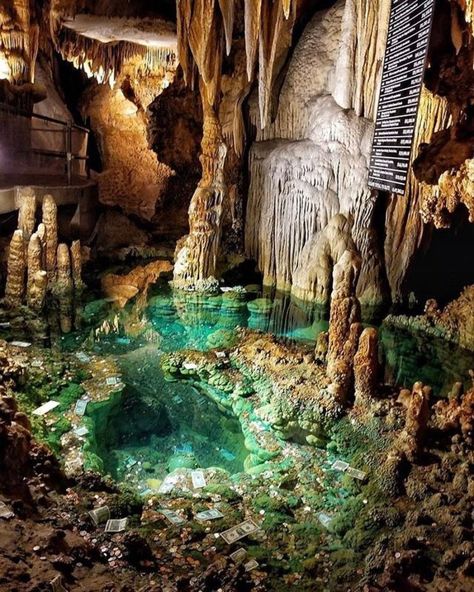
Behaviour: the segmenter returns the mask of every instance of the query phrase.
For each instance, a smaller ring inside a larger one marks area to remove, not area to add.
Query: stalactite
[[[224,24],[225,35],[226,41],[226,54],[229,55],[231,50],[234,24],[234,11],[235,9],[234,0],[219,0],[219,4]]]
[[[56,269],[58,237],[57,220],[57,206],[52,195],[45,195],[43,199],[42,212],[42,220],[46,231],[45,266],[48,276],[48,280],[51,282],[54,278]]]
[[[36,211],[36,198],[34,190],[30,187],[24,187],[19,189],[16,200],[19,207],[18,228],[23,231],[24,240],[28,241],[33,233],[36,223],[35,219]]]
[[[247,63],[247,75],[250,82],[255,77],[253,76],[258,47],[262,6],[262,0],[245,0],[245,11],[244,15],[245,23],[245,34]]]
[[[25,252],[25,243],[22,230],[18,229],[14,232],[11,242],[8,259],[7,277],[4,302],[8,308],[18,308],[21,304],[23,300],[25,292],[26,259]]]

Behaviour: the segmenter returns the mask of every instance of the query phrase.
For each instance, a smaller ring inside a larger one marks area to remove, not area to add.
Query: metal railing
[[[64,160],[68,186],[72,183],[74,161],[83,162],[85,175],[89,178],[89,172],[87,166],[87,143],[89,132],[87,128],[70,122],[34,113],[29,113],[4,103],[0,103],[0,121],[2,113],[9,117],[3,119],[1,127],[0,142],[2,134],[10,157],[10,161],[14,162],[15,158],[14,154],[37,155],[47,159],[51,158]],[[47,124],[40,127],[34,127],[37,121]],[[21,118],[20,124],[14,118]],[[39,143],[36,147],[35,142]]]

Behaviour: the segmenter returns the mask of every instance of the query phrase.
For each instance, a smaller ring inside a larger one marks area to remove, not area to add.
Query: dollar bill
[[[118,377],[114,376],[112,377],[107,377],[106,380],[106,385],[109,386],[114,386],[121,383],[121,379]]]
[[[108,506],[103,506],[92,510],[88,512],[89,515],[97,527],[100,523],[104,523],[108,521],[110,517],[110,511]]]
[[[79,426],[73,430],[75,434],[79,437],[82,437],[88,434],[89,432],[88,428],[84,426]]]
[[[336,460],[331,467],[332,470],[336,470],[338,471],[345,472],[349,467],[349,463],[340,460]]]
[[[361,471],[352,467],[348,467],[346,471],[344,472],[354,478],[362,481],[366,479],[367,474],[363,471]]]
[[[50,400],[39,407],[32,412],[34,415],[41,416],[45,415],[49,412],[55,408],[60,405],[60,403],[56,401]]]
[[[256,569],[259,565],[259,563],[255,560],[253,559],[244,564],[244,568],[246,572],[252,571],[252,570]]]
[[[9,344],[16,347],[25,348],[27,348],[31,346],[32,345],[30,342],[22,341],[13,341]]]
[[[109,532],[116,533],[124,531],[126,529],[128,522],[128,518],[124,518],[122,519],[109,519],[106,524],[105,528],[105,532]]]
[[[244,548],[240,548],[230,554],[230,558],[235,562],[233,563],[239,564],[243,562],[247,554],[247,552]]]
[[[202,521],[213,520],[218,519],[223,517],[224,515],[223,513],[216,509],[212,509],[204,511],[203,511],[196,514],[195,516],[197,520]]]
[[[204,473],[202,470],[194,470],[191,474],[193,488],[198,489],[198,488],[202,488],[206,486],[206,481]]]
[[[80,399],[76,402],[74,410],[76,415],[80,416],[84,416],[85,414],[88,403],[88,400],[84,399]]]
[[[261,528],[251,520],[247,520],[219,534],[229,545],[255,532]]]
[[[332,517],[327,514],[324,512],[320,512],[316,515],[319,521],[325,528],[329,528],[332,522]]]
[[[180,516],[174,511],[165,509],[159,509],[158,511],[163,515],[164,515],[169,522],[174,525],[178,525],[182,524],[186,522],[186,520]]]
[[[78,360],[83,363],[87,363],[91,360],[89,356],[83,352],[77,352],[75,355]]]

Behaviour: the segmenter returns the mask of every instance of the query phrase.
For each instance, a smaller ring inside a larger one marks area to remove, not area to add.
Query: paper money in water
[[[36,409],[32,412],[33,414],[38,416],[42,416],[46,414],[55,408],[60,405],[60,403],[56,401],[50,400]]]
[[[79,426],[73,430],[75,434],[79,437],[82,437],[88,434],[89,432],[88,428],[84,426]]]
[[[349,463],[340,460],[336,460],[331,467],[331,469],[339,471],[344,472],[349,468]]]
[[[320,512],[316,515],[319,521],[325,528],[329,528],[332,522],[332,517],[327,514],[324,512]]]
[[[163,509],[159,509],[158,511],[165,516],[170,523],[174,525],[184,524],[187,521],[175,512],[171,510]]]
[[[177,477],[175,477],[168,475],[163,481],[158,490],[158,493],[165,494],[170,493],[174,488],[177,482]]]
[[[239,564],[243,562],[247,554],[247,552],[244,548],[240,548],[230,554],[230,558],[235,562],[233,563]]]
[[[256,569],[259,565],[259,563],[255,560],[253,559],[244,564],[244,568],[246,572],[252,571],[252,570]]]
[[[236,456],[231,452],[223,448],[223,449],[220,450],[220,453],[223,458],[228,461],[232,461],[235,460]]]
[[[112,532],[116,533],[124,531],[126,529],[128,521],[128,518],[124,518],[122,519],[109,519],[106,524],[105,528],[105,532]]]
[[[119,377],[109,377],[107,378],[106,379],[106,385],[110,386],[114,386],[115,385],[120,384],[121,380]]]
[[[25,348],[27,348],[31,346],[32,345],[30,342],[20,341],[13,341],[9,344],[16,347]]]
[[[11,518],[15,515],[14,514],[8,507],[4,502],[0,501],[0,518],[3,518],[7,519]]]
[[[196,519],[200,521],[213,520],[221,518],[224,516],[219,510],[215,509],[212,509],[200,512],[195,515]]]
[[[83,363],[87,363],[90,362],[90,357],[86,354],[83,352],[77,352],[75,355],[78,360]]]
[[[100,524],[108,521],[110,517],[110,511],[108,506],[103,506],[92,510],[88,512],[89,515],[95,524],[96,526]]]
[[[365,480],[367,474],[363,471],[350,467],[348,467],[345,473],[357,479],[362,481]]]
[[[260,527],[251,520],[247,520],[219,534],[229,545],[257,531]]]
[[[188,362],[184,362],[186,363],[183,363],[183,368],[187,370],[197,370],[198,368],[197,364]]]
[[[194,489],[202,488],[206,486],[206,481],[204,473],[202,470],[194,470],[191,474],[192,481]]]
[[[76,402],[75,407],[75,414],[80,416],[84,416],[85,414],[88,403],[88,400],[84,399],[80,399]]]
[[[0,325],[0,329],[6,329],[11,327],[11,323],[9,322],[1,322]]]

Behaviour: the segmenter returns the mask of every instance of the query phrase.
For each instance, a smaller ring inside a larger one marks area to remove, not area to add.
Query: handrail
[[[76,129],[85,133],[89,134],[91,132],[88,128],[78,125],[74,123],[34,113],[29,113],[23,110],[14,107],[5,103],[0,103],[0,111],[5,111],[24,117],[29,118],[33,118],[61,125],[66,127],[70,126],[72,129]]]
[[[43,115],[33,113],[29,113],[21,109],[19,109],[5,103],[0,103],[0,111],[27,118],[30,120],[35,119],[63,126],[61,133],[65,132],[66,152],[30,148],[28,151],[25,151],[55,158],[56,157],[65,158],[66,162],[66,168],[68,183],[70,185],[72,181],[72,162],[75,160],[88,160],[88,156],[82,156],[79,154],[74,154],[72,150],[72,132],[77,130],[88,136],[90,130],[82,126],[80,126],[70,121],[65,121]],[[32,128],[32,131],[41,131],[45,133],[57,133],[59,130],[38,129]],[[87,169],[87,175],[89,178],[89,172]]]

